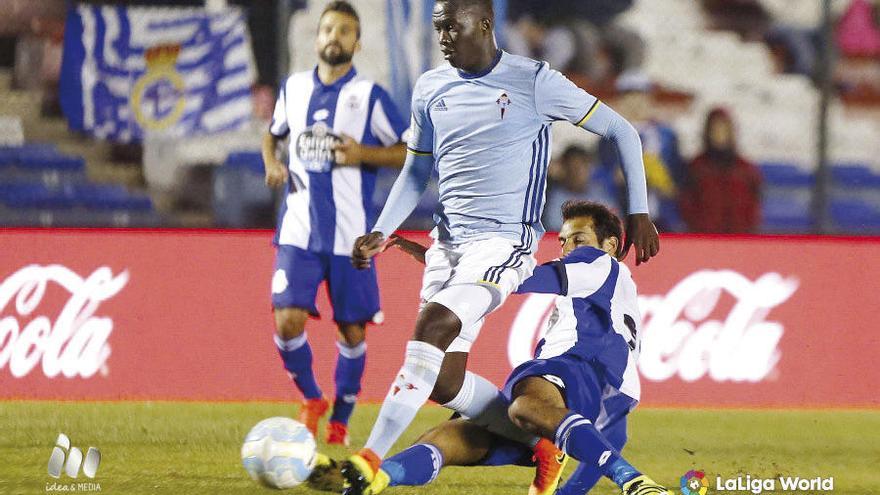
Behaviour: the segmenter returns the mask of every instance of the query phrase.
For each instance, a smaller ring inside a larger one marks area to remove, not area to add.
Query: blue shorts
[[[507,400],[511,401],[515,385],[527,377],[534,376],[542,377],[557,386],[560,390],[569,409],[591,420],[601,430],[603,425],[626,415],[638,402],[607,384],[601,367],[579,357],[565,354],[548,359],[537,359],[525,362],[512,371],[507,380],[502,391]]]
[[[272,280],[272,304],[274,308],[279,309],[295,307],[305,309],[314,317],[320,316],[315,303],[318,287],[322,281],[327,281],[327,288],[334,314],[334,321],[341,323],[369,323],[380,310],[378,282],[374,265],[364,270],[358,270],[352,265],[349,257],[323,253],[317,253],[288,245],[278,245],[274,273]]]

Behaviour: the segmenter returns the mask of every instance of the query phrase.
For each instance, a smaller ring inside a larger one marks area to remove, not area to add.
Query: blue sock
[[[567,415],[556,429],[555,443],[559,448],[581,462],[598,467],[602,474],[609,478],[621,487],[627,482],[642,474],[620,456],[619,451],[612,446],[587,418],[572,412]]]
[[[500,437],[494,439],[492,446],[484,459],[480,461],[479,465],[484,466],[503,466],[507,465],[530,466],[536,465],[532,459],[534,454],[531,448],[521,443]]]
[[[603,476],[603,473],[598,466],[580,462],[577,468],[563,485],[559,487],[555,495],[582,495],[589,492]],[[626,417],[624,416],[612,422],[600,432],[611,445],[621,454],[627,440],[627,424]]]
[[[366,355],[366,342],[362,342],[354,347],[349,347],[337,342],[338,355],[335,373],[336,396],[330,421],[346,424],[351,416],[361,388],[361,380],[364,370]]]
[[[437,448],[429,444],[416,444],[397,454],[383,461],[380,468],[388,474],[390,478],[389,486],[421,486],[429,483],[437,477],[443,465],[442,455]]]
[[[312,367],[312,351],[307,339],[307,335],[305,332],[299,336],[284,342],[276,333],[274,339],[285,368],[290,374],[296,385],[306,399],[316,399],[322,397],[322,393],[315,379]]]

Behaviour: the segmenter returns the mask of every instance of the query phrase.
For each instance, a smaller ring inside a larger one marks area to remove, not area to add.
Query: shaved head
[[[486,17],[494,20],[493,0],[437,0],[437,3],[445,3],[454,10],[465,10],[472,9]]]

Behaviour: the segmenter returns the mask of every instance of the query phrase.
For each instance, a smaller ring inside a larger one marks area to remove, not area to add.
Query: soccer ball
[[[315,466],[316,458],[316,442],[305,425],[286,417],[272,417],[259,422],[246,435],[241,451],[242,463],[251,478],[268,487],[282,489],[294,487],[306,481]]]

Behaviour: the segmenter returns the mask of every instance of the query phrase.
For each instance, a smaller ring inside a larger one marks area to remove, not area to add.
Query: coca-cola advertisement
[[[269,296],[274,253],[269,232],[73,230],[69,231],[6,230],[0,236],[0,398],[97,400],[118,399],[291,400],[298,398],[278,358],[272,338],[273,321]],[[880,339],[873,330],[874,295],[880,267],[868,261],[880,256],[880,240],[796,237],[663,236],[661,255],[640,266],[630,265],[638,286],[643,332],[640,363],[643,403],[650,405],[765,407],[822,406],[873,407],[880,405],[874,386],[880,379],[880,370],[870,362],[880,351]],[[416,319],[422,267],[400,251],[391,250],[378,257],[384,322],[370,327],[363,400],[382,400]],[[471,355],[469,367],[500,385],[513,367],[530,357],[552,311],[553,295],[514,295],[488,319]],[[330,383],[335,363],[334,323],[326,316],[307,323],[319,380]],[[559,255],[558,243],[552,233],[543,239],[537,258],[545,262]],[[319,292],[318,308],[325,315],[332,314],[324,290]],[[428,244],[425,233],[407,233],[405,237]]]

